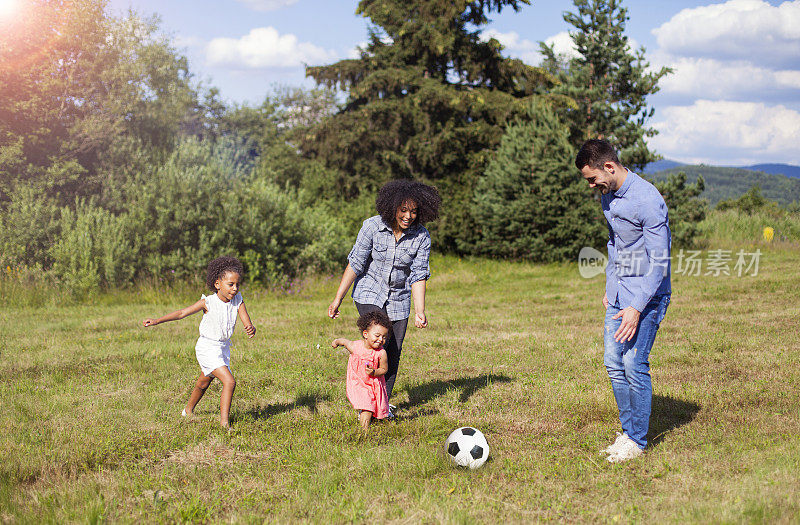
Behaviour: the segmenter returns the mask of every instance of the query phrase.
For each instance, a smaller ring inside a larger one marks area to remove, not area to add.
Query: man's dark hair
[[[580,171],[587,165],[591,168],[597,169],[601,169],[606,162],[612,162],[616,164],[621,165],[616,152],[610,143],[603,139],[590,139],[583,144],[576,157],[575,164]]]
[[[374,324],[377,324],[386,328],[391,332],[392,326],[391,321],[386,313],[381,310],[371,310],[361,315],[358,320],[357,325],[360,331],[362,332],[366,330]]]
[[[207,271],[206,284],[211,291],[216,291],[215,282],[222,277],[228,272],[234,272],[243,277],[244,273],[242,264],[236,257],[224,256],[213,260],[208,264]]]
[[[419,182],[406,179],[398,179],[389,182],[380,188],[376,201],[376,207],[379,214],[388,226],[394,227],[397,211],[407,201],[413,202],[417,207],[417,217],[412,225],[423,224],[435,220],[438,216],[441,199],[436,188]]]

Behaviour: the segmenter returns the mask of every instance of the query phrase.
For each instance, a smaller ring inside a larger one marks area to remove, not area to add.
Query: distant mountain
[[[788,177],[796,178],[800,178],[800,166],[788,165],[789,164],[768,163],[766,164],[760,164],[743,167],[745,169],[764,172],[763,173],[784,175]]]
[[[646,174],[653,174],[661,171],[673,169],[683,165],[683,163],[665,159],[650,163],[644,168],[643,173]]]
[[[781,204],[785,205],[800,200],[800,178],[791,178],[782,174],[771,174],[763,170],[755,171],[749,169],[700,165],[682,165],[648,175],[649,179],[657,181],[665,181],[670,173],[686,172],[688,183],[694,183],[701,174],[705,182],[705,190],[701,196],[707,198],[713,206],[719,201],[739,197],[756,184],[760,187],[764,196]]]

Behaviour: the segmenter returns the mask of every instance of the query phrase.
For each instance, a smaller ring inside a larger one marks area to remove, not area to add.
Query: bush
[[[137,259],[140,249],[138,240],[133,234],[133,225],[128,214],[116,216],[106,210],[78,200],[74,209],[62,208],[60,216],[60,239],[50,248],[49,253],[52,259],[52,271],[67,289],[73,290],[76,295],[90,295],[102,285],[130,283],[135,275]]]
[[[687,176],[683,171],[676,174],[669,174],[667,181],[655,184],[664,199],[669,211],[669,223],[672,235],[672,241],[673,247],[692,247],[698,244],[700,232],[700,224],[705,218],[709,208],[708,200],[699,198],[705,187],[704,179],[700,175],[695,184],[686,185]]]
[[[244,262],[248,281],[274,285],[303,272],[341,270],[352,241],[345,225],[334,217],[335,210],[329,204],[303,206],[296,190],[281,188],[267,177],[255,177],[252,162],[241,145],[229,140],[213,142],[188,139],[179,144],[166,163],[109,192],[117,195],[114,204],[116,213],[98,206],[97,200],[76,200],[73,207],[57,206],[31,188],[21,187],[13,192],[13,199],[0,214],[0,262],[4,267],[38,269],[78,295],[87,295],[98,287],[130,284],[136,279],[191,278],[202,272],[209,260],[224,254],[236,255]]]
[[[310,208],[301,207],[295,189],[283,189],[271,181],[269,174],[252,175],[253,166],[242,160],[235,144],[223,140],[215,144],[188,140],[179,146],[164,166],[129,188],[128,202],[139,226],[144,256],[142,273],[157,275],[168,272],[179,277],[196,274],[210,259],[227,253],[242,258],[249,281],[273,284],[308,269],[328,269],[338,260],[344,260],[346,248],[333,248],[330,243],[339,243],[344,234],[330,217],[324,217]]]
[[[61,225],[59,221],[61,208],[42,196],[38,190],[31,185],[18,184],[10,194],[11,200],[6,205],[5,210],[0,210],[0,264],[4,266],[19,267],[50,266],[51,260],[48,251],[58,238]]]
[[[716,208],[721,211],[735,209],[750,215],[756,212],[771,208],[773,212],[777,210],[778,206],[776,202],[770,200],[763,196],[760,186],[754,185],[745,193],[740,197],[721,201],[717,204]]]

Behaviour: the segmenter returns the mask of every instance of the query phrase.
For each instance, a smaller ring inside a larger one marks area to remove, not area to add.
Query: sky
[[[733,0],[723,1],[679,0],[622,0],[629,16],[625,31],[635,48],[643,46],[652,68],[671,67],[675,72],[660,81],[661,90],[647,99],[656,112],[648,123],[660,133],[648,141],[651,148],[666,158],[684,163],[735,166],[774,162],[800,165],[800,5],[800,1]],[[206,84],[218,87],[226,101],[258,104],[279,86],[314,86],[304,73],[304,65],[323,65],[354,56],[356,48],[367,40],[368,20],[356,15],[357,0],[110,0],[110,12],[122,16],[129,8],[142,15],[159,14],[164,29],[190,61],[190,69]],[[504,53],[536,66],[540,60],[538,41],[553,43],[558,52],[573,53],[568,31],[574,29],[563,20],[563,13],[574,9],[571,1],[534,0],[518,12],[508,9],[492,15],[492,21],[483,32],[486,38],[495,37],[505,46]]]

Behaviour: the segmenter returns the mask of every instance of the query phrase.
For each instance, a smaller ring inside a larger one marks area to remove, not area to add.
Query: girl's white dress
[[[206,303],[206,311],[203,316],[199,328],[200,336],[195,346],[197,360],[205,376],[210,376],[215,369],[226,365],[230,370],[230,339],[234,331],[238,313],[238,307],[244,302],[240,292],[230,302],[224,302],[215,294],[207,296],[201,294]]]

